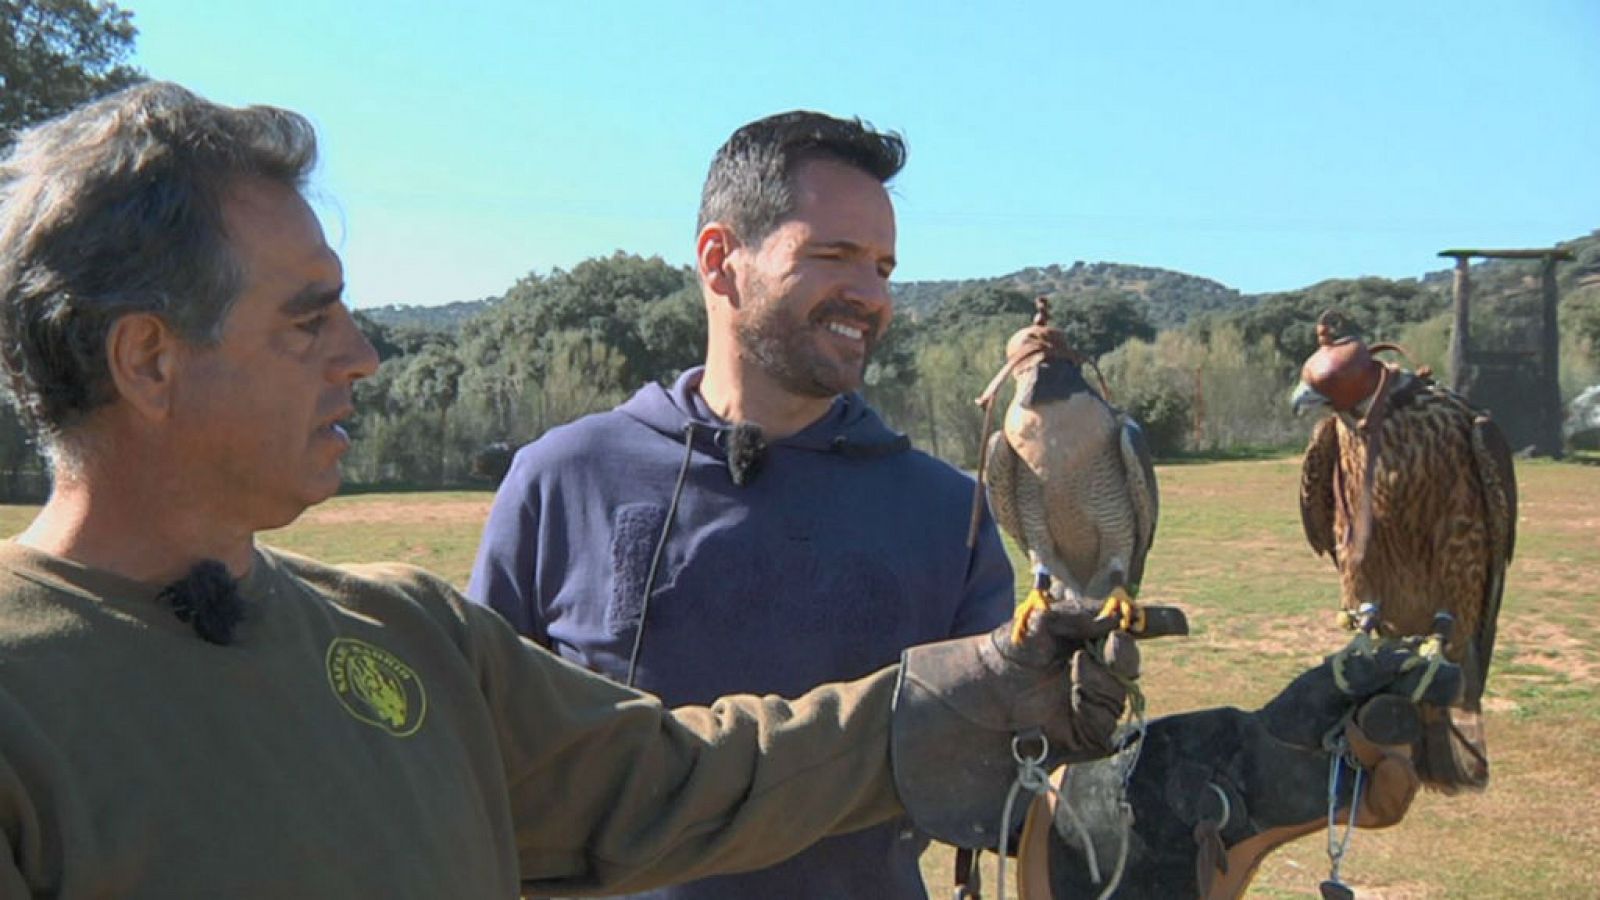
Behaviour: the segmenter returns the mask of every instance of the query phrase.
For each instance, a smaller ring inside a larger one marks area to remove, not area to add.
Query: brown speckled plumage
[[[1377,434],[1378,455],[1372,485],[1372,528],[1363,555],[1353,543],[1367,469],[1368,443],[1349,415],[1332,415],[1317,423],[1303,461],[1300,509],[1307,539],[1316,553],[1331,555],[1340,574],[1342,606],[1353,613],[1364,601],[1378,604],[1384,634],[1427,634],[1436,610],[1448,611],[1457,622],[1445,656],[1464,667],[1465,687],[1460,709],[1423,711],[1429,732],[1417,764],[1425,782],[1444,790],[1483,786],[1488,777],[1481,722],[1481,699],[1492,654],[1505,574],[1515,543],[1516,487],[1510,452],[1497,426],[1454,393],[1427,380],[1400,375]]]

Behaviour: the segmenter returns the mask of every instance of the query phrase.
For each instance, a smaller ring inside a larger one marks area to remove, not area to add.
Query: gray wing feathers
[[[990,436],[985,473],[988,500],[991,512],[999,526],[1026,551],[1027,544],[1016,509],[1016,485],[1020,462],[1001,430],[997,431]]]
[[[1145,559],[1152,545],[1159,513],[1159,494],[1152,461],[1140,427],[1131,419],[1121,415],[1122,422],[1120,446],[1129,499],[1135,517],[1135,543],[1129,565],[1128,581],[1130,588],[1136,590],[1142,579]]]

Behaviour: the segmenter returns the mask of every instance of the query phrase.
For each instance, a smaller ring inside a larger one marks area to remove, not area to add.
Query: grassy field
[[[1522,499],[1516,560],[1511,569],[1486,705],[1494,779],[1488,792],[1470,797],[1420,796],[1406,822],[1390,831],[1357,833],[1343,876],[1366,898],[1515,897],[1600,897],[1600,823],[1593,814],[1600,795],[1600,467],[1537,461],[1518,465]],[[1147,645],[1145,688],[1155,714],[1221,704],[1252,706],[1267,698],[1288,678],[1342,644],[1345,636],[1333,623],[1338,581],[1330,563],[1311,554],[1300,531],[1296,493],[1297,459],[1160,466],[1164,513],[1145,579],[1145,599],[1185,606],[1195,631],[1189,638]],[[263,536],[266,542],[335,562],[394,558],[420,564],[464,585],[490,497],[484,492],[340,497],[309,512],[292,527]],[[1328,867],[1320,832],[1282,849],[1269,860],[1249,895],[1257,898],[1313,896]],[[949,851],[938,847],[924,861],[933,897],[948,896]],[[0,507],[0,528],[17,531],[32,513],[25,507]]]

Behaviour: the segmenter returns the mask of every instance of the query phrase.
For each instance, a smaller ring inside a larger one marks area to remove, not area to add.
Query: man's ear
[[[117,319],[110,327],[106,341],[107,362],[110,375],[119,397],[145,417],[162,419],[170,409],[180,343],[180,339],[164,319],[154,313],[129,313]]]
[[[696,245],[697,273],[702,283],[712,294],[725,299],[735,307],[740,303],[733,259],[734,252],[740,245],[737,237],[728,226],[712,221],[699,232]]]

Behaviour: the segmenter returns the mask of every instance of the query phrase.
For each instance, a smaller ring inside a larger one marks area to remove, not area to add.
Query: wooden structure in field
[[[1561,456],[1563,412],[1560,399],[1559,368],[1558,295],[1555,274],[1556,263],[1574,259],[1569,251],[1553,248],[1496,250],[1456,249],[1441,251],[1438,256],[1455,258],[1453,326],[1450,347],[1451,388],[1479,407],[1490,410],[1514,449],[1531,448],[1536,455]],[[1537,348],[1490,351],[1473,346],[1469,314],[1471,298],[1470,260],[1476,258],[1540,260],[1541,315]]]

